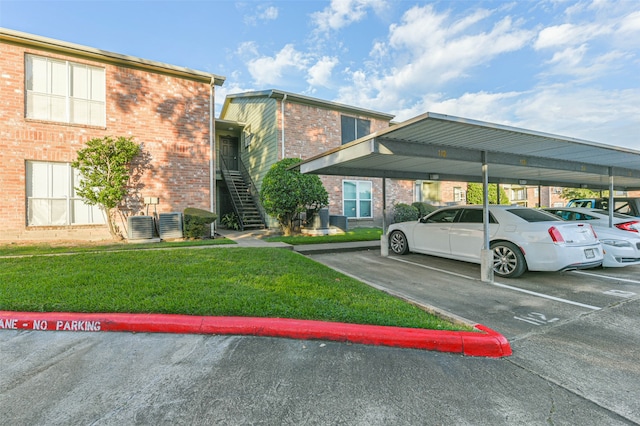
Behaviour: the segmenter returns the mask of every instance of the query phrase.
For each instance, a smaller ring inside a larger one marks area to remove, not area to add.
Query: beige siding
[[[224,119],[239,122],[246,124],[245,131],[251,131],[251,143],[246,147],[241,140],[239,150],[241,160],[250,174],[259,191],[263,178],[271,166],[279,160],[279,145],[280,138],[277,120],[279,113],[277,109],[278,103],[275,99],[257,97],[253,98],[236,98],[228,106]]]

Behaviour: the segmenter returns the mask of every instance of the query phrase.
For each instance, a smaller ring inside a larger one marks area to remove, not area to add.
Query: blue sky
[[[60,1],[0,0],[0,23],[2,27],[225,76],[225,84],[215,92],[218,112],[226,94],[255,90],[278,89],[394,114],[400,122],[429,111],[535,130],[640,150],[640,0],[444,1],[370,0],[296,1],[206,1],[133,1]]]

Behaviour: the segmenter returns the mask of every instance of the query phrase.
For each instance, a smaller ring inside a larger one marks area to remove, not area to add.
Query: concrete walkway
[[[218,234],[235,242],[239,245],[245,247],[270,247],[290,249],[303,254],[316,254],[332,252],[344,252],[362,250],[380,249],[380,240],[370,241],[351,242],[296,245],[292,245],[281,242],[268,242],[265,238],[280,235],[267,229],[260,230],[237,231],[224,229],[216,231]]]

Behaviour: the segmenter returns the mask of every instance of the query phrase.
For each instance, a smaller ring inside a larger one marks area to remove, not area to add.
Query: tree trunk
[[[107,220],[109,231],[111,235],[114,240],[123,240],[124,238],[121,233],[118,232],[116,222],[115,224],[116,218],[116,209],[111,209],[103,207],[106,212]]]

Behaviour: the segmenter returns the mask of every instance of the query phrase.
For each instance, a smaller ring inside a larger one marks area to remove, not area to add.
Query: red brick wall
[[[25,160],[35,160],[57,162],[69,162],[75,160],[75,154],[89,139],[106,136],[117,136],[133,137],[136,142],[141,143],[151,165],[141,180],[140,196],[160,196],[159,212],[181,211],[186,207],[209,208],[209,85],[172,76],[82,59],[1,43],[0,52],[0,185],[2,192],[0,207],[0,240],[85,238],[94,239],[106,236],[106,226],[60,227],[52,228],[26,227]],[[69,125],[25,119],[25,53],[63,59],[105,68],[106,82],[106,128],[77,125]]]
[[[353,114],[292,102],[285,102],[285,157],[290,158],[296,158],[307,159],[341,146],[341,115],[355,116]],[[329,194],[329,210],[332,215],[343,215],[342,184],[343,180],[369,180],[373,182],[373,220],[351,220],[350,224],[355,225],[358,221],[364,225],[382,225],[382,179],[374,179],[366,177],[326,176],[321,176],[324,185]],[[413,181],[401,181],[386,179],[387,210],[391,209],[392,205],[397,202],[409,203],[413,203]],[[388,121],[362,115],[356,117],[371,120],[370,129],[372,133],[389,127]]]

